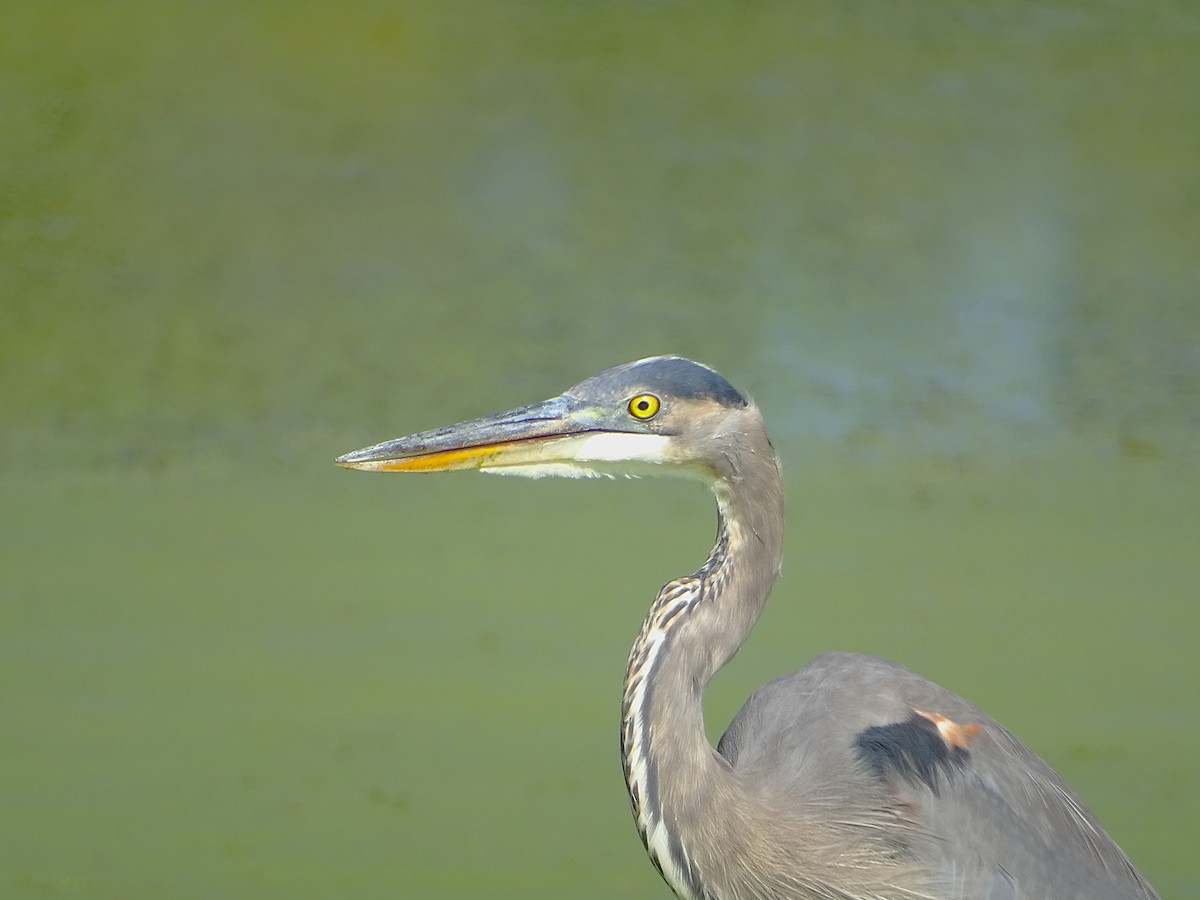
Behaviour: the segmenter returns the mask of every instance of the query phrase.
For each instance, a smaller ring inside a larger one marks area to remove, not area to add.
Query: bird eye
[[[659,411],[661,406],[659,398],[652,394],[646,393],[637,395],[629,401],[628,408],[629,413],[637,419],[646,420],[653,418]]]

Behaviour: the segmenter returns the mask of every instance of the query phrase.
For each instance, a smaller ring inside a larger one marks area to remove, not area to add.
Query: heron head
[[[738,460],[747,452],[772,455],[757,407],[714,370],[681,357],[659,356],[613,367],[544,402],[371,446],[336,459],[342,467],[366,470],[424,472],[476,468],[484,472],[534,477],[551,476],[582,477],[625,475],[685,475],[712,483],[737,477]]]

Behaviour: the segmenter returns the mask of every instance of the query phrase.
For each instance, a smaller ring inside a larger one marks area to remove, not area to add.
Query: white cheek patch
[[[566,462],[553,462],[555,463],[513,464],[506,465],[500,464],[484,465],[480,466],[480,471],[487,474],[536,478],[550,477],[583,478],[615,477],[614,473],[603,472],[582,464]]]
[[[566,455],[581,462],[637,462],[660,464],[669,461],[668,452],[670,441],[668,437],[660,435],[609,432],[599,432],[566,438],[561,442],[555,442],[547,447],[564,450]]]
[[[673,476],[697,479],[712,486],[717,476],[709,466],[694,460],[682,460],[671,451],[672,440],[670,436],[608,432],[595,432],[539,442],[518,442],[507,446],[500,452],[485,459],[478,468],[485,473],[535,478],[548,477],[592,478]]]
[[[606,432],[597,432],[534,443],[517,443],[486,460],[480,467],[482,472],[535,478],[546,477],[613,477],[617,475],[633,476],[659,474],[662,465],[672,461],[668,454],[670,440],[667,436]]]

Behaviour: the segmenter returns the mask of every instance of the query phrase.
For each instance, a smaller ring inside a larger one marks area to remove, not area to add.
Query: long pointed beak
[[[573,416],[583,405],[567,396],[559,396],[541,403],[385,442],[337,457],[336,463],[344,468],[388,472],[433,472],[472,468],[498,468],[512,466],[531,466],[560,459],[570,455],[554,453],[554,443],[588,434],[595,430]]]

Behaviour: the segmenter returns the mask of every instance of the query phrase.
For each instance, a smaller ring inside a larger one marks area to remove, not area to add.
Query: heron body
[[[717,498],[718,524],[715,546],[697,573],[665,584],[652,605],[630,654],[622,702],[621,756],[635,821],[651,859],[672,889],[685,900],[1027,900],[1156,898],[1155,893],[1078,797],[1046,763],[994,720],[949,691],[892,662],[860,654],[828,653],[753,693],[714,749],[705,736],[701,699],[712,676],[735,654],[754,626],[777,578],[783,549],[783,491],[778,465],[758,408],[712,369],[679,357],[654,357],[610,369],[543,403],[369,447],[338,459],[342,466],[378,471],[440,471],[463,468],[525,476],[683,475],[707,482]]]

